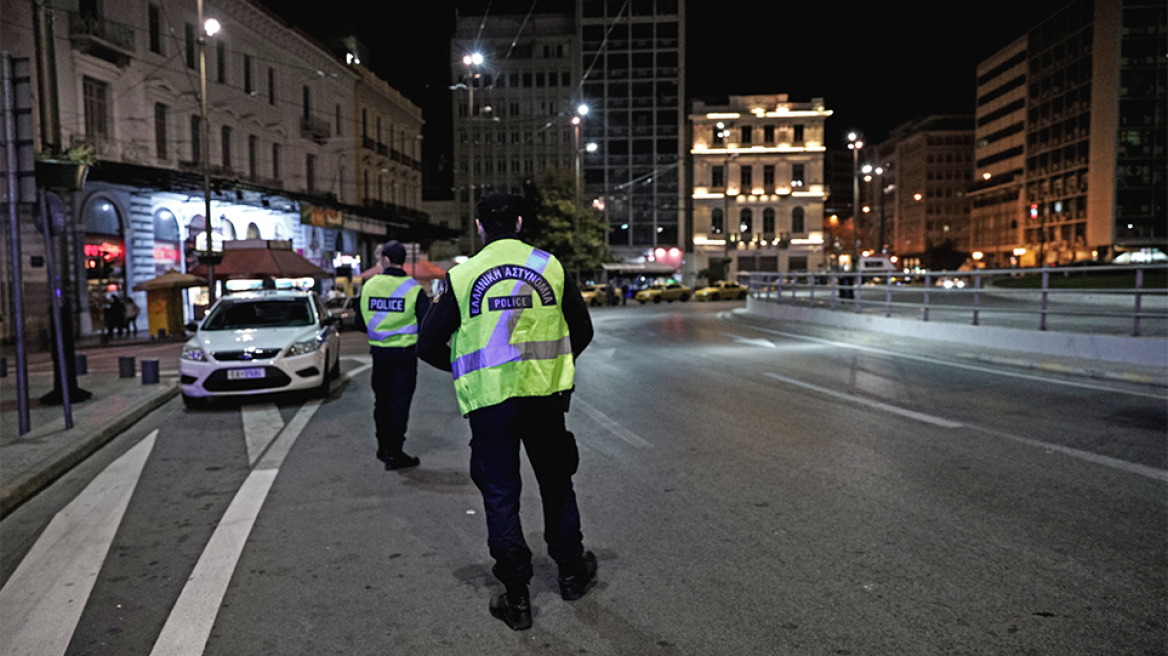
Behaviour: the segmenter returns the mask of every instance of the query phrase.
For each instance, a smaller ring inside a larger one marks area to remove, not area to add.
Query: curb
[[[0,487],[0,518],[6,517],[13,511],[96,451],[159,407],[180,394],[180,386],[176,384],[170,388],[125,413],[115,420],[103,426],[94,433],[80,440],[67,450],[48,459],[40,469],[27,478]]]
[[[1104,369],[1074,366],[1066,364],[1000,356],[975,354],[956,354],[956,358],[989,364],[1082,377],[1087,378],[1139,384],[1155,387],[1168,388],[1168,377],[1128,371],[1112,371]],[[725,320],[747,324],[755,323],[763,325],[773,320],[746,312],[741,313],[730,311],[718,314]],[[850,330],[845,327],[825,326],[839,330]]]

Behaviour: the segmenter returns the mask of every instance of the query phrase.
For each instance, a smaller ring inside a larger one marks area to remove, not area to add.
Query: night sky
[[[834,115],[828,121],[828,143],[842,144],[848,129],[859,129],[869,141],[880,142],[892,128],[908,120],[938,113],[974,113],[975,64],[1021,35],[1069,0],[985,0],[975,3],[938,3],[923,11],[920,3],[806,1],[762,3],[739,0],[687,0],[687,95],[715,102],[729,95],[788,93],[794,102],[822,96]],[[386,3],[388,17],[371,21],[368,0],[329,0],[329,13],[322,16],[321,3],[260,0],[291,23],[320,38],[351,33],[362,39],[371,51],[371,69],[424,109],[427,170],[442,153],[450,153],[449,46],[456,6],[463,16],[482,17],[490,4],[489,15],[525,14],[533,4],[528,0],[430,0]],[[535,0],[537,13],[575,7],[570,0]]]

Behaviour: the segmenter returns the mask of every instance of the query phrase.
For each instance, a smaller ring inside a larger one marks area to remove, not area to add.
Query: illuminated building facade
[[[824,231],[824,205],[828,196],[824,165],[824,123],[831,114],[820,97],[805,103],[791,102],[786,94],[730,97],[728,105],[711,105],[695,100],[689,119],[692,143],[693,175],[693,244],[697,270],[709,269],[708,279],[734,278],[738,273],[757,271],[819,271],[827,266]]]

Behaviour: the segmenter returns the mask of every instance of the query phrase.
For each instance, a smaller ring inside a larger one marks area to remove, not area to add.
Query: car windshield
[[[348,299],[344,297],[338,297],[330,300],[326,302],[326,307],[331,309],[344,308],[348,304]]]
[[[230,330],[250,328],[290,327],[308,326],[313,325],[314,321],[308,298],[295,298],[295,299],[226,301],[219,305],[201,326],[201,330]]]

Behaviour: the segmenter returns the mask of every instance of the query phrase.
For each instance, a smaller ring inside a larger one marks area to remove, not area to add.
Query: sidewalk
[[[66,431],[62,405],[42,406],[37,400],[53,388],[53,367],[49,353],[29,354],[30,433],[19,436],[15,359],[6,349],[8,376],[0,379],[0,517],[4,516],[137,421],[179,393],[177,366],[181,343],[155,340],[121,340],[103,348],[77,349],[88,359],[88,374],[78,376],[78,385],[93,394],[90,400],[72,405],[73,428]],[[159,359],[160,384],[144,385],[141,379],[141,362],[145,359]],[[136,357],[136,377],[119,379],[118,357]]]
[[[777,320],[751,313],[745,309],[738,309],[724,314],[728,320],[751,326],[801,335],[811,338],[841,342],[862,347],[884,349],[925,357],[1049,372],[1094,379],[1118,381],[1158,387],[1168,387],[1168,371],[1161,367],[1032,353],[1017,350],[1003,349],[928,340],[805,322]]]

